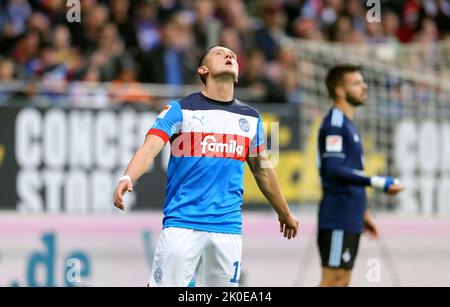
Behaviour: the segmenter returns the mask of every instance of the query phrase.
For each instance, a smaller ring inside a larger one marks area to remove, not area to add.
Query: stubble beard
[[[358,107],[363,105],[365,104],[365,100],[364,99],[360,99],[348,93],[347,92],[346,98],[347,102],[354,107]]]

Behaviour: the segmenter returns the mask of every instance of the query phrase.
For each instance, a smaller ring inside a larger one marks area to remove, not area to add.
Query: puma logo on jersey
[[[205,118],[205,116],[203,116],[200,118],[194,115],[193,118],[194,119],[195,119],[200,122],[202,126],[204,126],[204,122],[203,121]]]

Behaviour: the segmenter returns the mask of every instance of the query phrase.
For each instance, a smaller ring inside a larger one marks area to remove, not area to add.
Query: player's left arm
[[[278,219],[280,223],[280,232],[284,233],[284,237],[289,239],[293,238],[297,235],[299,223],[296,217],[292,214],[286,201],[282,193],[277,176],[267,156],[266,151],[262,151],[253,156],[247,157],[246,160],[259,188],[265,197],[270,203],[278,215]]]
[[[399,179],[394,179],[394,183],[388,187],[386,193],[390,195],[395,195],[405,190],[405,187],[403,183],[401,183]]]
[[[347,154],[346,149],[346,137],[342,127],[325,127],[319,133],[319,147],[321,151],[321,161],[324,175],[331,179],[339,181],[343,183],[361,186],[369,186],[383,191],[390,195],[394,195],[404,190],[404,187],[399,179],[388,176],[367,176],[360,170],[354,169],[346,165],[345,161]]]
[[[364,231],[368,233],[372,239],[377,240],[379,239],[379,229],[372,215],[368,209],[367,209],[364,214]]]

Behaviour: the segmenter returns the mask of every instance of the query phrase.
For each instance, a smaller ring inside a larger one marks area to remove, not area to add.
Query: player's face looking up
[[[237,82],[238,76],[238,66],[237,59],[236,55],[232,51],[224,47],[218,46],[211,49],[208,53],[203,62],[203,65],[199,67],[199,74],[204,76],[206,74],[210,74],[213,78],[230,76],[234,82]]]
[[[343,89],[344,89],[345,98],[347,102],[354,106],[359,106],[365,104],[367,97],[367,89],[368,87],[364,80],[362,75],[358,72],[351,72],[344,75]]]

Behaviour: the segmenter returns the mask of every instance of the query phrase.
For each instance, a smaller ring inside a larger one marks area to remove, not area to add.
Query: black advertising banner
[[[117,211],[113,205],[112,194],[117,183],[134,152],[142,143],[148,130],[158,116],[157,112],[130,107],[114,109],[44,108],[28,106],[24,107],[2,106],[0,110],[0,210],[11,210],[26,214],[45,213],[104,213]],[[170,156],[170,150],[167,145],[149,171],[140,178],[134,189],[134,193],[127,194],[126,202],[132,210],[161,209],[164,202],[167,161]],[[297,113],[285,109],[278,113],[269,109],[268,120],[280,122],[281,130],[289,130],[289,140],[280,146],[281,154],[286,151],[298,151],[298,126]],[[246,204],[259,204],[265,202],[257,195],[251,196],[256,186],[246,173],[245,189],[249,191]],[[270,121],[268,124],[269,148],[273,138],[270,134]]]
[[[156,118],[157,113],[149,111],[144,112],[129,108],[119,110],[105,109],[71,109],[53,108],[49,109],[30,107],[20,108],[3,106],[0,110],[0,144],[2,153],[0,167],[0,204],[2,209],[10,209],[25,213],[57,213],[61,212],[74,213],[99,213],[113,211],[112,192],[117,182],[134,152],[143,141],[147,131]],[[161,208],[164,200],[165,174],[163,167],[164,157],[168,158],[166,150],[156,161],[152,169],[141,178],[135,188],[136,193],[131,193],[126,202],[134,209],[143,209],[149,207]]]
[[[0,209],[15,209],[17,201],[15,176],[17,175],[18,168],[15,162],[14,145],[15,143],[14,136],[15,119],[18,109],[12,108],[0,107]]]

